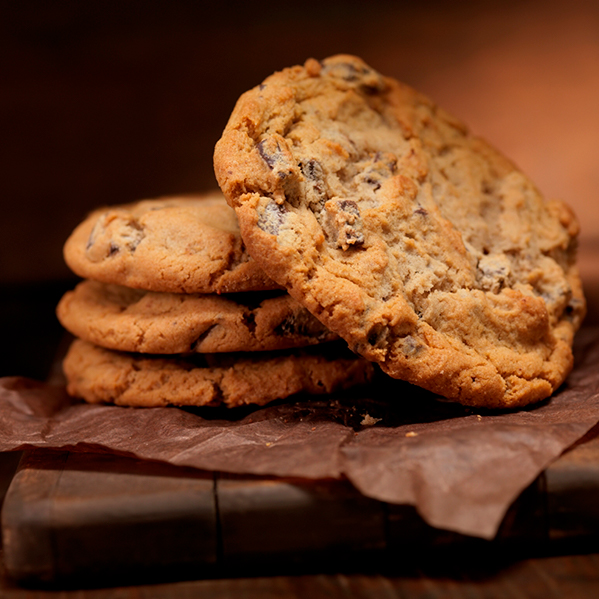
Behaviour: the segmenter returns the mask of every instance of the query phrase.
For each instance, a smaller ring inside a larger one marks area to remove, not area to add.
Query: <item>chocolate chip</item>
[[[248,330],[252,333],[255,331],[256,327],[255,316],[253,312],[251,312],[243,314],[242,319],[244,324]]]
[[[218,406],[226,402],[225,400],[223,392],[220,386],[216,382],[212,382],[213,394],[209,405]]]
[[[382,86],[378,86],[372,85],[364,84],[360,86],[360,88],[366,95],[375,95],[379,93],[383,90]]]
[[[584,304],[579,298],[571,298],[570,301],[564,310],[564,315],[567,320],[573,321],[576,317],[580,317],[580,314]]]
[[[326,197],[326,191],[325,174],[321,164],[316,159],[305,159],[299,162],[300,169],[305,178],[304,185],[304,195],[311,209],[315,212],[320,212],[323,208]]]
[[[116,212],[110,211],[99,217],[93,228],[86,245],[86,257],[92,262],[98,262],[123,251],[134,251],[145,236],[144,228],[131,216],[123,216]]]
[[[293,169],[288,156],[289,152],[285,150],[285,139],[278,135],[271,135],[258,143],[257,148],[260,155],[269,168],[282,180],[292,174]]]
[[[296,207],[298,203],[299,169],[285,139],[280,134],[271,134],[257,144],[257,149],[262,159],[272,172],[279,180],[277,187],[278,197],[281,197],[280,192],[283,192],[284,198]]]
[[[298,321],[295,315],[288,315],[275,329],[275,333],[279,335],[285,336],[298,335],[303,336],[307,336],[309,333],[305,322]]]
[[[364,179],[366,183],[367,183],[373,187],[375,191],[381,188],[381,183],[377,180],[371,177],[368,177]]]
[[[302,160],[300,163],[300,167],[302,172],[306,178],[310,180],[316,184],[322,184],[324,177],[324,173],[323,169],[321,165],[317,160],[313,159],[309,159],[307,160]]]
[[[210,326],[191,343],[189,350],[191,352],[197,352],[199,347],[203,342],[210,334],[216,327],[221,326],[216,323]]]
[[[345,250],[349,249],[349,246],[355,245],[359,245],[363,244],[364,240],[363,235],[350,228],[349,227],[345,234],[345,243],[341,243],[341,247]]]
[[[388,330],[380,325],[376,325],[371,328],[367,335],[367,340],[369,345],[374,346],[378,345],[386,336]]]
[[[409,357],[416,357],[425,350],[425,346],[416,341],[411,335],[408,335],[402,339],[402,350],[405,355]]]
[[[347,199],[344,199],[339,202],[340,209],[349,214],[359,217],[360,216],[360,212],[356,201]]]
[[[363,182],[370,186],[375,192],[381,187],[383,181],[393,176],[397,168],[397,159],[395,155],[391,153],[376,152],[363,166],[360,173],[357,177],[357,182]]]
[[[277,159],[277,155],[273,153],[266,148],[266,144],[267,140],[262,140],[257,146],[259,154],[269,167],[272,171],[276,163]],[[280,148],[277,144],[277,149],[280,150]]]
[[[359,72],[353,64],[349,63],[338,63],[331,68],[327,67],[327,72],[331,72],[347,81],[353,81],[357,80],[359,76]]]
[[[326,339],[330,334],[329,330],[313,316],[307,312],[298,314],[297,313],[288,315],[274,330],[276,334],[283,336],[299,336],[311,338],[317,340]]]
[[[276,203],[274,200],[270,200],[260,215],[258,222],[258,227],[264,231],[277,236],[281,226],[285,221],[286,210],[284,206]]]

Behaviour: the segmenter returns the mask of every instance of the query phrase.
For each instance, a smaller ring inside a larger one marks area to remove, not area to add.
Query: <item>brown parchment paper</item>
[[[576,340],[576,366],[565,385],[550,399],[529,409],[515,412],[484,412],[441,401],[430,393],[383,376],[367,387],[337,396],[299,397],[263,408],[242,410],[157,408],[141,409],[85,404],[68,397],[63,388],[16,377],[0,378],[0,450],[15,450],[33,446],[107,451],[214,471],[317,479],[347,477],[363,494],[387,502],[413,504],[425,520],[433,526],[485,538],[493,538],[509,505],[536,476],[599,421],[599,329],[581,331]]]

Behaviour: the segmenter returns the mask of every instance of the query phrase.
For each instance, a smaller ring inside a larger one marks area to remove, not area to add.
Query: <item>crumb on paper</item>
[[[476,416],[478,421],[482,421],[482,416],[478,414]]]
[[[367,412],[365,415],[364,413],[361,423],[362,426],[371,426],[382,420],[382,418],[377,418],[370,416]]]
[[[266,445],[266,447],[270,447],[272,444],[271,442],[267,442]]]
[[[419,434],[413,431],[410,431],[405,434],[406,437],[415,437]]]

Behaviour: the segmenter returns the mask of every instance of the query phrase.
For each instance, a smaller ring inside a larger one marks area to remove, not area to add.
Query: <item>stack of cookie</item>
[[[76,228],[65,244],[64,253],[68,266],[85,280],[62,298],[56,310],[60,321],[75,337],[63,364],[69,393],[91,402],[108,402],[130,406],[185,406],[262,404],[300,392],[324,393],[366,382],[374,372],[371,364],[348,351],[347,346],[274,282],[269,279],[246,252],[239,233],[237,219],[219,191],[203,195],[154,199],[95,211]]]
[[[118,287],[86,282],[61,302],[58,313],[64,325],[88,343],[76,342],[65,363],[70,391],[93,401],[113,401],[133,405],[262,403],[303,389],[312,391],[364,381],[371,371],[365,362],[329,351],[332,330],[353,350],[390,375],[467,405],[494,408],[517,408],[547,398],[564,382],[573,365],[572,342],[587,310],[575,259],[578,223],[566,203],[545,200],[531,181],[511,162],[427,98],[401,83],[378,73],[357,57],[341,55],[282,70],[241,96],[214,151],[215,175],[233,214],[220,196],[193,200],[167,200],[95,214],[76,231],[66,247],[66,260],[77,274]],[[242,358],[230,353],[204,355],[200,366],[186,359],[142,358],[140,352],[190,354],[246,351]],[[263,299],[257,292],[278,287],[262,273],[290,292]],[[245,292],[244,299],[188,295]],[[313,351],[282,353],[311,343]]]

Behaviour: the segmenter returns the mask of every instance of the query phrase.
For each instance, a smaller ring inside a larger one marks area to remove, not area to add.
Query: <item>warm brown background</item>
[[[71,0],[3,3],[0,15],[0,157],[2,212],[0,219],[0,291],[4,297],[3,318],[16,338],[36,334],[30,318],[32,294],[49,294],[44,306],[51,306],[70,275],[60,256],[63,241],[87,211],[101,204],[213,188],[212,151],[238,95],[279,68],[340,52],[356,53],[376,68],[421,89],[509,155],[533,178],[546,195],[564,198],[573,206],[582,223],[582,268],[590,295],[596,294],[599,271],[591,255],[599,253],[599,167],[599,2],[581,0],[449,2],[380,1],[242,2]]]

